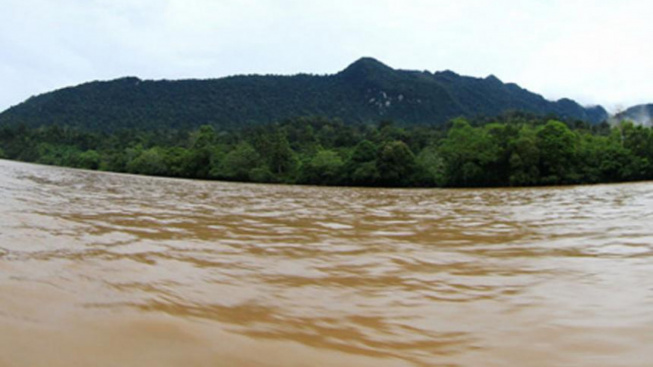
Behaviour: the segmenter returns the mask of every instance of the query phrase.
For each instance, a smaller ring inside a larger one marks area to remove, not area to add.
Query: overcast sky
[[[323,74],[337,72],[361,56],[372,56],[394,68],[436,71],[449,69],[462,74],[481,77],[493,74],[506,82],[515,82],[550,99],[570,97],[584,104],[601,104],[612,110],[653,101],[653,49],[650,45],[653,34],[653,0],[326,0],[2,0],[0,16],[0,111],[33,95],[92,80],[106,80],[128,75],[150,79],[213,78],[236,74],[255,73],[292,74],[302,72]]]

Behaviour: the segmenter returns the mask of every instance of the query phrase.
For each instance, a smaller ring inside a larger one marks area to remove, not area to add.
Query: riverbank
[[[518,187],[585,184],[643,181],[653,179],[653,136],[651,129],[625,122],[613,127],[608,125],[566,124],[559,121],[534,118],[507,118],[503,121],[490,123],[470,122],[459,119],[446,126],[400,127],[390,123],[375,125],[345,125],[341,120],[305,119],[291,120],[278,124],[223,131],[206,126],[194,131],[123,131],[111,133],[92,133],[59,126],[31,129],[24,127],[0,128],[0,157],[21,161],[88,169],[159,176],[245,182],[364,187]]]

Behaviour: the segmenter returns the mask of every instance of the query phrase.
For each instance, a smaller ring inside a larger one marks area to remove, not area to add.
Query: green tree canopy
[[[0,127],[0,151],[6,158],[47,164],[164,176],[261,182],[306,183],[322,185],[347,185],[409,187],[417,186],[428,187],[529,186],[533,185],[614,182],[653,179],[653,136],[651,128],[626,122],[611,126],[564,122],[520,114],[516,116],[472,121],[457,119],[445,128],[437,126],[413,128],[384,124],[380,128],[373,124],[354,126],[323,118],[299,118],[261,127],[217,131],[209,126],[192,131],[170,130],[149,131],[129,130],[106,134],[80,131],[66,126],[35,128],[20,126],[14,128]],[[319,139],[332,146],[323,146]]]
[[[446,169],[447,185],[452,186],[475,186],[480,182],[488,182],[493,173],[491,165],[498,160],[499,156],[500,148],[485,129],[473,128],[465,119],[456,119],[441,145],[440,152],[446,161]]]
[[[261,165],[261,157],[251,144],[246,142],[242,142],[227,154],[222,162],[211,171],[212,176],[225,178],[233,180],[245,181],[249,180],[251,171]]]
[[[379,152],[377,163],[377,167],[382,184],[393,186],[403,186],[408,184],[412,179],[416,171],[416,162],[414,154],[404,142],[400,141],[392,141],[384,145]]]
[[[567,183],[571,181],[571,175],[574,169],[576,149],[576,135],[563,123],[559,121],[551,120],[537,132],[536,146],[541,153],[540,158],[540,170],[544,182],[551,184]]]
[[[165,175],[168,171],[165,161],[165,156],[160,147],[156,147],[142,151],[137,157],[136,157],[128,163],[127,168],[128,172],[133,173],[151,175]]]
[[[340,182],[344,165],[342,158],[334,150],[321,150],[311,159],[304,171],[305,176],[304,181],[308,183],[315,184],[321,183],[326,184],[336,184]]]

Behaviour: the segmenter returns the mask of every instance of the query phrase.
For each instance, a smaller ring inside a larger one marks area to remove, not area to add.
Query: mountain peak
[[[445,79],[450,80],[455,80],[460,78],[461,76],[455,72],[447,69],[448,70],[440,71],[436,71],[433,75],[436,77]]]
[[[392,69],[386,65],[378,60],[372,57],[361,57],[350,65],[348,68],[355,67],[372,67],[377,68]]]
[[[362,57],[350,65],[345,69],[339,73],[349,79],[356,79],[367,78],[386,73],[390,73],[394,72],[394,69],[375,59],[371,57]]]
[[[497,77],[493,74],[489,74],[485,79],[487,81],[497,84],[503,84],[503,82]]]

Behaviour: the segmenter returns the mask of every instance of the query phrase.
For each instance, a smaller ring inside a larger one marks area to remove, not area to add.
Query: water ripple
[[[129,350],[153,352],[150,366],[202,357],[206,366],[230,361],[237,365],[301,365],[310,359],[318,365],[421,366],[572,366],[645,366],[653,357],[650,346],[653,342],[653,233],[649,223],[653,213],[653,183],[555,188],[473,190],[401,190],[301,187],[174,180],[62,169],[0,161],[0,293],[0,329],[0,354],[16,360],[15,366],[47,365],[31,358],[40,354],[52,365],[71,365],[73,361],[43,347],[47,343],[71,355],[116,356],[113,344],[130,357],[122,364],[133,365],[138,359]],[[129,345],[105,342],[103,335],[131,341]],[[264,350],[275,358],[262,359],[248,350]],[[245,345],[249,348],[234,356],[233,349]],[[215,352],[202,355],[194,347]]]

